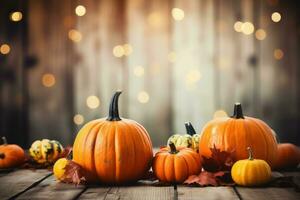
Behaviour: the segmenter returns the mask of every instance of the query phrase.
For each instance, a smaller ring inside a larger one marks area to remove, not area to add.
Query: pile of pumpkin
[[[118,100],[121,92],[117,91],[113,96],[110,104],[108,117],[94,120],[84,125],[76,137],[73,147],[73,159],[69,160],[65,158],[58,159],[54,166],[54,174],[58,180],[64,181],[66,166],[71,163],[75,163],[82,169],[87,182],[100,182],[106,184],[123,184],[137,181],[147,173],[151,167],[156,177],[162,182],[177,183],[182,183],[191,175],[196,175],[202,172],[202,158],[211,156],[210,148],[215,147],[223,151],[234,152],[234,164],[231,170],[231,175],[236,184],[248,186],[265,184],[271,177],[271,169],[278,169],[297,166],[300,161],[300,151],[298,147],[292,144],[277,144],[276,138],[271,128],[261,120],[243,115],[241,104],[235,104],[233,117],[218,117],[207,123],[200,134],[197,134],[190,123],[185,123],[187,135],[174,135],[169,138],[167,147],[162,148],[153,156],[151,139],[143,126],[133,120],[120,118],[118,110]],[[63,148],[57,141],[47,145],[40,141],[31,148],[30,153],[33,157],[42,162],[55,162]],[[0,148],[0,168],[12,167],[17,165],[24,155],[19,146],[3,144]],[[51,151],[44,153],[43,148]],[[51,145],[51,149],[45,146]]]

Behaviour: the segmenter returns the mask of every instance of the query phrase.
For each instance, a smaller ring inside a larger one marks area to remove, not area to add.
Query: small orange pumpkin
[[[278,153],[277,158],[275,164],[275,168],[278,169],[288,168],[297,167],[297,166],[300,162],[300,149],[296,145],[289,143],[280,143],[282,144],[278,144]]]
[[[226,117],[218,118],[214,119],[206,124],[202,131],[199,143],[199,152],[202,156],[209,157],[211,153],[210,149],[215,145],[219,150],[230,152],[234,151],[235,161],[245,159],[248,157],[247,152],[244,150],[249,146],[251,146],[255,158],[260,159],[267,161],[270,166],[274,168],[274,164],[277,154],[277,143],[275,138],[270,127],[266,123],[259,119],[250,117],[244,116],[242,111],[242,107],[240,103],[236,103],[234,107],[234,113],[232,117]]]
[[[2,137],[3,143],[4,144],[0,145],[0,168],[11,168],[16,167],[23,163],[25,159],[25,154],[23,149],[19,146],[15,144],[7,144],[7,141],[5,137]]]
[[[120,118],[118,110],[118,99],[121,92],[116,92],[113,96],[110,105],[108,117],[94,120],[86,124],[79,132],[76,137],[73,147],[73,160],[77,163],[88,173],[87,177],[88,181],[101,181],[102,183],[115,184],[121,184],[136,181],[144,176],[145,173],[149,170],[153,156],[151,139],[144,127],[135,121],[130,119]]]
[[[155,175],[160,181],[164,182],[177,183],[181,183],[189,177],[187,176],[198,174],[200,173],[202,167],[201,164],[201,160],[199,154],[189,148],[180,147],[176,149],[176,147],[172,142],[169,145],[170,148],[164,148],[157,152],[154,158],[152,168]]]

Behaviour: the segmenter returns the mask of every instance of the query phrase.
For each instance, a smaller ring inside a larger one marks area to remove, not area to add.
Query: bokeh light
[[[281,19],[281,14],[278,12],[274,12],[273,14],[272,12],[271,18],[273,22],[279,22]]]
[[[98,97],[93,95],[91,96],[89,96],[86,101],[87,106],[91,109],[95,109],[95,108],[99,107],[100,103],[100,101]]]
[[[81,114],[77,114],[73,117],[73,121],[76,125],[80,125],[84,123],[84,118]]]
[[[68,35],[69,39],[73,41],[73,42],[77,42],[76,43],[81,41],[82,39],[82,35],[78,30],[72,29],[68,32]]]
[[[228,113],[227,115],[226,111],[222,110],[218,110],[214,113],[213,118],[216,119],[217,118],[228,117]]]
[[[195,69],[194,70],[190,70],[186,75],[186,81],[189,83],[194,83],[198,82],[201,78],[201,74],[199,70]]]
[[[243,33],[247,35],[249,35],[253,33],[254,31],[254,25],[250,22],[246,22],[242,24],[241,28]]]
[[[133,51],[133,49],[131,45],[129,44],[124,44],[123,47],[124,55],[126,56],[130,55]]]
[[[147,103],[148,102],[150,98],[149,94],[145,91],[141,91],[141,93],[140,91],[137,98],[140,103]]]
[[[237,32],[242,32],[242,27],[243,23],[240,21],[238,21],[234,23],[234,30]]]
[[[281,60],[283,58],[284,54],[284,52],[280,49],[276,49],[274,50],[274,54],[273,54],[275,59],[277,60]]]
[[[168,55],[168,61],[172,63],[174,63],[176,60],[176,53],[173,51],[171,51]]]
[[[157,12],[153,12],[149,14],[147,18],[147,20],[150,26],[155,28],[159,28],[163,26],[163,22],[161,14]]]
[[[113,50],[113,55],[116,57],[122,57],[125,53],[124,49],[122,45],[118,45],[114,47]]]
[[[75,12],[77,16],[84,16],[86,13],[86,9],[83,5],[79,5],[75,8]]]
[[[138,66],[134,68],[134,75],[138,77],[140,77],[144,75],[144,67],[140,66]]]
[[[12,21],[16,22],[21,21],[23,16],[21,12],[17,11],[12,13],[11,13],[10,17],[11,21]]]
[[[185,15],[183,10],[179,8],[173,8],[172,11],[172,18],[173,16],[174,20],[179,21],[183,20]]]
[[[54,75],[50,73],[47,73],[43,75],[42,78],[42,82],[43,86],[47,87],[51,87],[55,85],[56,81],[55,77]]]
[[[266,34],[267,35],[265,30],[263,29],[259,29],[255,32],[255,36],[257,40],[263,40],[266,38]]]
[[[4,54],[8,54],[10,51],[10,46],[7,44],[2,44],[0,47],[0,53],[6,55]]]

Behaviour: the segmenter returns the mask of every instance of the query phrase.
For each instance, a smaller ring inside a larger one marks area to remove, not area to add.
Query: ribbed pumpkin
[[[278,153],[277,158],[275,163],[275,167],[276,169],[280,169],[296,167],[300,162],[300,148],[293,144],[289,143],[280,143],[282,144],[278,144]]]
[[[253,156],[252,151],[250,147],[248,147],[249,157],[248,159],[240,160],[235,163],[234,164],[231,170],[231,174],[232,178],[238,185],[247,186],[258,186],[266,183],[271,180],[271,169],[267,162],[263,160],[258,159],[254,159]]]
[[[19,146],[15,144],[7,144],[7,141],[5,137],[2,137],[3,143],[4,144],[0,145],[0,167],[1,169],[6,168],[11,168],[16,167],[24,162],[25,158],[25,154],[23,149]]]
[[[185,180],[191,175],[199,174],[201,170],[201,160],[199,154],[189,148],[181,147],[176,147],[172,142],[169,145],[170,148],[163,148],[155,155],[152,167],[155,175],[160,181],[164,182],[177,183],[181,183]]]
[[[217,118],[207,123],[203,129],[201,135],[199,145],[199,152],[202,156],[209,157],[211,154],[210,149],[215,145],[219,150],[231,152],[234,151],[234,155],[236,160],[246,159],[248,156],[245,150],[248,146],[251,146],[255,158],[264,160],[268,162],[271,167],[273,167],[277,154],[277,143],[275,138],[270,127],[266,123],[261,120],[255,118],[243,116],[242,107],[240,103],[236,103],[234,107],[234,113],[232,117]]]
[[[151,140],[147,132],[144,127],[135,121],[119,117],[118,106],[118,99],[121,92],[117,91],[113,96],[110,104],[108,117],[95,120],[88,123],[80,130],[75,140],[73,147],[73,160],[84,168],[88,174],[88,181],[99,181],[103,183],[114,184],[121,184],[136,181],[142,177],[149,169],[151,165],[151,161],[153,156]]]
[[[186,147],[191,148],[196,151],[198,151],[199,147],[199,134],[197,134],[194,128],[191,123],[192,122],[186,122],[185,125],[186,130],[186,134],[182,135],[178,134],[171,135],[167,142],[167,146],[168,145],[171,143],[172,143],[177,147]]]

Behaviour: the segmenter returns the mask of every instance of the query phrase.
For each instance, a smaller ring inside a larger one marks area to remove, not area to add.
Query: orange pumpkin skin
[[[199,174],[202,168],[201,163],[200,155],[193,150],[189,148],[180,147],[176,149],[175,145],[172,142],[170,145],[174,146],[170,148],[163,148],[158,152],[155,155],[152,166],[153,171],[155,175],[160,181],[164,182],[177,183],[181,183],[189,177],[187,176]]]
[[[277,143],[275,138],[270,127],[266,123],[261,120],[255,118],[243,116],[241,104],[235,104],[234,115],[230,117],[217,118],[211,121],[206,124],[202,131],[201,136],[199,143],[199,151],[200,155],[207,157],[211,156],[210,148],[214,145],[221,150],[230,152],[234,150],[235,161],[245,159],[249,156],[245,150],[248,146],[252,146],[253,155],[255,158],[265,160],[273,169],[277,153]]]
[[[289,143],[280,143],[282,144],[278,144],[278,153],[277,158],[275,164],[275,168],[278,169],[288,168],[295,167],[300,163],[300,148],[293,144]]]
[[[121,92],[116,92],[112,99],[110,109],[110,113],[108,119],[104,118],[92,121],[85,125],[79,132],[75,140],[73,147],[73,160],[84,168],[88,175],[88,181],[98,181],[109,184],[120,184],[137,181],[139,179],[148,171],[151,165],[151,161],[153,156],[151,140],[147,132],[143,126],[132,120],[119,118],[118,111],[118,98]]]
[[[25,159],[25,155],[24,151],[20,146],[13,144],[7,144],[6,140],[3,136],[4,145],[0,145],[0,167],[1,169],[6,168],[11,168],[16,167],[23,163]]]

